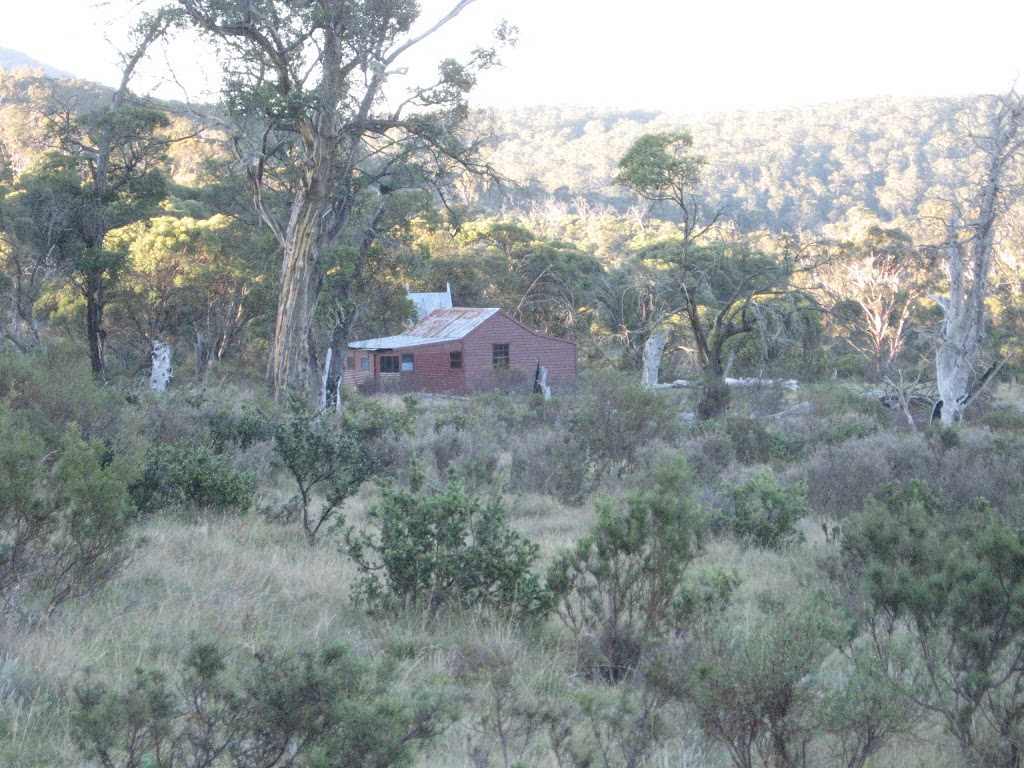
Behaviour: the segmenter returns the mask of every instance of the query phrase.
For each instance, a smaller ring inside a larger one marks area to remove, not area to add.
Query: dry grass
[[[0,766],[19,768],[77,764],[62,702],[87,670],[114,681],[124,681],[136,666],[172,668],[192,638],[221,640],[239,654],[267,646],[294,649],[342,641],[365,653],[391,652],[406,660],[405,673],[409,680],[442,680],[464,705],[465,716],[418,764],[432,768],[473,765],[470,748],[494,753],[496,741],[483,719],[495,706],[495,689],[487,681],[498,671],[510,674],[518,697],[572,698],[589,685],[577,675],[575,654],[556,621],[539,633],[525,633],[509,623],[475,614],[448,613],[429,621],[417,613],[373,621],[350,604],[349,591],[355,569],[328,539],[310,548],[296,526],[276,526],[254,516],[193,524],[157,519],[144,527],[145,543],[130,566],[96,601],[65,613],[43,628],[11,632],[5,639],[5,658],[18,660],[7,672],[16,689],[0,706],[6,729],[0,751]],[[727,540],[713,540],[697,565],[735,569],[744,581],[735,599],[751,606],[763,590],[795,596],[805,590],[815,554],[825,542],[812,541],[786,553],[744,548]],[[545,559],[586,531],[593,517],[593,507],[569,508],[546,497],[525,495],[510,501],[516,527],[541,544]],[[679,733],[656,753],[654,765],[714,768],[727,763],[681,720],[672,723]],[[888,754],[878,765],[953,767],[939,747],[915,744]],[[540,735],[522,747],[521,758],[531,765],[554,765]],[[361,493],[347,512],[356,521],[374,493]]]
[[[16,631],[5,637],[5,657],[16,660],[15,671],[31,678],[20,685],[36,689],[24,702],[14,695],[4,705],[21,734],[33,732],[47,744],[34,744],[28,734],[23,747],[38,751],[38,762],[27,758],[22,748],[0,748],[0,765],[49,765],[53,755],[71,755],[64,728],[40,727],[37,701],[48,701],[51,711],[87,671],[116,682],[124,680],[137,666],[172,668],[192,639],[220,639],[242,652],[269,646],[288,649],[341,641],[364,649],[365,617],[349,603],[348,594],[354,568],[329,545],[309,548],[298,528],[286,529],[250,517],[191,525],[170,521],[155,521],[144,528],[145,542],[130,565],[98,600],[57,617],[41,629]],[[35,728],[23,725],[34,718]]]
[[[598,686],[578,674],[576,648],[555,618],[538,631],[525,631],[505,621],[476,614],[447,613],[429,620],[423,614],[409,613],[381,620],[369,618],[349,600],[355,569],[330,535],[309,547],[297,524],[272,524],[256,513],[244,517],[210,519],[197,524],[170,519],[153,519],[140,530],[145,540],[131,564],[96,600],[68,609],[41,628],[0,629],[0,768],[36,768],[77,763],[69,733],[66,701],[86,671],[116,683],[125,681],[137,666],[173,669],[193,639],[222,641],[234,653],[251,653],[267,645],[286,651],[342,642],[365,654],[391,653],[401,658],[408,682],[441,680],[464,705],[464,717],[418,764],[432,768],[480,765],[471,758],[471,747],[492,753],[492,765],[501,765],[484,717],[495,708],[493,675],[506,672],[518,697],[568,700]],[[825,542],[818,521],[803,521],[804,543],[781,552],[744,547],[728,539],[713,539],[693,567],[735,570],[743,582],[734,596],[738,612],[759,610],[759,595],[768,592],[799,600],[824,579],[816,564],[836,546]],[[503,486],[514,527],[540,546],[542,568],[559,549],[570,546],[589,530],[596,516],[591,499],[575,507],[536,491],[510,493],[510,449],[490,448],[484,438],[462,441],[477,454],[491,450],[495,457],[493,474],[478,489],[484,494]],[[682,718],[673,714],[676,736],[656,753],[652,765],[718,768],[729,763]],[[904,741],[875,759],[874,766],[956,768],[957,762],[938,729],[924,741]],[[359,526],[379,494],[370,484],[345,505],[347,522]],[[539,739],[524,745],[519,756],[525,765],[554,765]],[[279,509],[291,494],[287,487],[268,484],[256,508]],[[706,483],[738,469],[726,450],[706,467]],[[425,403],[420,407],[425,423],[451,403]],[[424,430],[406,447],[429,449]],[[665,444],[657,447],[663,453],[682,449]],[[848,447],[859,451],[869,440]],[[726,436],[712,435],[722,445]]]

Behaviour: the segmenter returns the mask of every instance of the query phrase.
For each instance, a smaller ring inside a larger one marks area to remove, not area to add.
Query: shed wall
[[[452,369],[450,353],[454,351],[462,352],[462,340],[429,345],[404,348],[389,354],[414,354],[414,371],[401,371],[400,387],[404,391],[413,391],[462,394],[466,392],[465,373],[465,361],[462,369]]]
[[[474,389],[506,386],[519,389],[523,380],[531,387],[538,362],[548,370],[548,384],[557,389],[576,378],[577,372],[577,351],[575,343],[543,335],[532,331],[502,313],[497,313],[469,334],[463,341],[467,388]],[[495,370],[493,363],[493,344],[509,344],[509,371]]]

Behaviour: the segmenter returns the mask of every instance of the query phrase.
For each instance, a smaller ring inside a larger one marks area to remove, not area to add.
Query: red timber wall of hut
[[[463,339],[463,363],[466,375],[466,386],[470,389],[490,388],[496,386],[519,390],[532,387],[538,362],[548,370],[548,384],[556,391],[577,377],[577,345],[573,342],[555,338],[531,330],[499,311],[486,320]],[[493,357],[495,344],[508,344],[509,370],[495,370]]]
[[[462,341],[454,341],[401,348],[391,351],[375,353],[377,370],[379,370],[379,358],[388,355],[398,356],[400,367],[403,355],[412,355],[413,370],[401,370],[398,376],[398,386],[402,391],[462,394],[466,392],[465,362],[461,368],[452,368],[451,352],[462,353]],[[379,374],[382,385],[386,386],[384,379],[395,375]]]
[[[372,353],[364,350],[354,350],[348,349],[346,357],[342,377],[344,384],[353,388],[372,384],[374,377],[374,371],[373,366],[374,362]],[[364,371],[364,359],[366,367]]]

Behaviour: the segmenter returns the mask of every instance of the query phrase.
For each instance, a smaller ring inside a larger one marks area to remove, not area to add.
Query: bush
[[[951,505],[923,482],[888,486],[879,499],[869,499],[863,511],[845,524],[842,552],[847,577],[856,597],[868,606],[866,620],[874,634],[912,641],[921,659],[920,674],[927,690],[921,696],[929,710],[941,716],[949,733],[958,741],[966,764],[1011,768],[1020,764],[1019,755],[1024,754],[1024,533],[982,502],[972,509]]]
[[[596,636],[597,671],[611,679],[619,679],[639,662],[643,641],[664,631],[685,570],[701,550],[705,531],[704,519],[690,505],[691,477],[685,465],[680,461],[661,467],[655,474],[653,489],[627,495],[623,511],[616,500],[606,499],[598,504],[598,519],[591,531],[570,550],[559,553],[548,572],[548,584],[559,600],[559,616],[578,637],[584,633]]]
[[[161,671],[137,670],[129,687],[113,691],[104,683],[87,679],[75,688],[72,737],[83,758],[111,767],[231,765],[235,768],[275,768],[296,765],[356,768],[383,768],[412,765],[416,747],[442,733],[455,717],[451,706],[439,695],[426,689],[399,693],[395,665],[389,661],[373,663],[357,659],[344,646],[292,656],[280,656],[266,649],[244,657],[238,670],[228,670],[226,653],[213,644],[193,644],[174,681]]]
[[[181,446],[167,445],[153,448],[149,452],[144,473],[131,490],[140,509],[150,513],[173,508],[244,512],[250,509],[254,500],[256,478],[246,473],[235,470],[227,455],[214,453],[207,445]]]
[[[547,493],[567,504],[579,504],[594,482],[592,469],[571,446],[561,429],[542,426],[527,433],[515,436],[511,441],[510,484],[514,489]]]
[[[804,464],[793,469],[792,474],[807,486],[809,502],[815,510],[840,518],[861,509],[866,498],[891,482],[903,483],[913,479],[924,480],[957,507],[969,506],[977,497],[983,497],[1004,510],[1016,510],[1024,492],[1024,441],[1017,435],[962,425],[955,430],[932,429],[927,432],[880,433],[834,446],[819,446]]]
[[[392,436],[410,431],[415,418],[414,401],[406,399],[404,411],[391,410],[377,401],[349,396],[340,415],[330,411],[312,411],[303,399],[293,398],[286,412],[274,425],[274,442],[276,453],[298,486],[302,526],[308,540],[311,544],[323,526],[334,517],[340,506],[364,481],[381,472],[389,465],[391,457],[388,439]],[[314,504],[316,492],[324,496],[317,509]]]
[[[821,702],[817,674],[840,636],[840,628],[824,606],[810,602],[793,605],[791,599],[766,595],[764,611],[752,620],[726,614],[679,639],[649,673],[669,692],[687,704],[706,736],[721,745],[736,768],[750,768],[755,765],[796,766],[819,764],[808,760],[810,743],[819,731],[814,719]]]
[[[713,518],[712,524],[715,529],[726,531],[741,541],[759,547],[777,549],[801,539],[795,524],[809,513],[805,489],[799,485],[787,488],[781,485],[772,472],[766,469],[755,473],[743,483],[727,487],[726,492],[729,503],[728,508]]]
[[[677,410],[663,394],[642,388],[632,377],[612,372],[601,372],[590,377],[568,410],[564,423],[577,462],[593,462],[601,474],[613,474],[619,477],[636,467],[638,451],[642,446],[654,441],[673,441],[678,433]]]
[[[712,428],[694,436],[683,444],[684,454],[689,465],[693,467],[699,477],[710,480],[716,477],[736,459],[736,452],[733,442],[728,435]],[[705,422],[701,426],[710,425],[715,426],[719,422]]]
[[[26,420],[0,404],[0,528],[5,532],[0,542],[0,597],[4,609],[31,623],[47,616],[61,603],[97,591],[119,571],[135,545],[129,531],[135,516],[126,485],[130,469],[111,460],[101,443],[84,441],[75,425],[69,427],[55,452],[49,452],[44,442],[29,429]]]
[[[68,349],[56,344],[52,350],[31,355],[17,355],[0,350],[0,401],[4,402],[23,419],[33,434],[42,438],[49,447],[55,448],[62,440],[73,423],[83,439],[113,442],[120,429],[126,403],[123,393],[114,388],[100,386],[92,376],[85,353],[77,349]]]
[[[393,610],[403,605],[434,612],[443,605],[502,609],[523,618],[542,616],[551,608],[551,595],[533,571],[539,548],[508,526],[508,512],[497,497],[486,505],[469,495],[459,480],[450,478],[446,489],[419,496],[387,484],[383,489],[381,501],[368,512],[369,519],[377,528],[377,536],[349,528],[345,534],[345,547],[362,574],[356,585],[356,597],[374,611]]]
[[[737,459],[746,465],[770,463],[775,460],[787,460],[793,457],[794,452],[785,437],[774,432],[770,432],[762,421],[757,419],[731,418],[726,421],[726,431],[732,441]]]

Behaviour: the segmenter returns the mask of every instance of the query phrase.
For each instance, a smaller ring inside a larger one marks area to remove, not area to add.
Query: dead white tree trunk
[[[652,389],[657,387],[659,378],[660,366],[669,335],[669,331],[665,328],[650,335],[645,343],[643,351],[643,366],[641,384],[644,388]]]
[[[173,379],[173,373],[171,361],[172,353],[172,346],[157,340],[152,342],[150,387],[155,392],[164,392]]]
[[[548,374],[546,367],[542,366],[538,359],[534,385],[534,392],[542,395],[544,400],[546,401],[551,399],[551,389],[547,382]]]
[[[1024,96],[1012,91],[998,100],[990,125],[984,135],[973,137],[984,156],[984,164],[975,196],[965,214],[969,218],[961,223],[960,215],[952,217],[947,233],[947,255],[949,279],[949,296],[932,296],[942,309],[943,318],[936,350],[936,375],[942,424],[951,425],[959,421],[972,394],[971,387],[978,355],[985,333],[985,306],[996,238],[997,221],[1008,205],[1008,190],[1016,186],[1015,165],[1024,147]]]
[[[328,347],[326,354],[321,384],[321,410],[326,410],[328,406],[329,396],[328,388],[329,388],[333,349]]]

